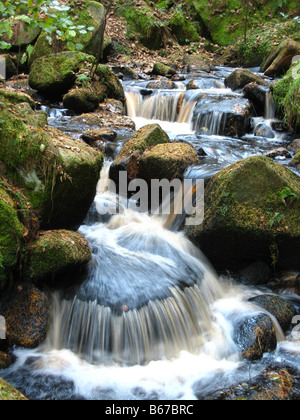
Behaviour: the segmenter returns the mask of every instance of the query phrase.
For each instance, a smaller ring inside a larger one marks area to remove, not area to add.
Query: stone
[[[296,154],[300,149],[300,139],[297,139],[295,140],[287,147],[289,151],[290,151]]]
[[[48,299],[44,293],[32,285],[23,283],[16,288],[13,296],[6,305],[2,307],[1,312],[6,321],[6,340],[9,346],[9,347],[16,346],[27,348],[34,348],[41,344],[45,339],[48,331],[50,316],[50,308]]]
[[[291,159],[292,157],[292,156],[289,151],[285,148],[284,147],[280,147],[272,150],[266,154],[266,156],[272,159],[282,158],[283,159]]]
[[[156,81],[149,82],[146,87],[148,89],[176,89],[176,84],[172,81],[171,80],[162,78]]]
[[[265,87],[261,86],[256,82],[252,82],[248,84],[243,88],[243,92],[244,96],[252,102],[258,116],[264,116],[265,110],[266,97],[266,93],[267,91]]]
[[[276,318],[284,333],[288,331],[292,323],[293,317],[298,313],[295,309],[291,304],[281,297],[276,295],[262,295],[249,299],[249,302],[253,303],[259,307],[261,307],[264,309]]]
[[[287,168],[264,156],[254,156],[238,162],[226,168],[212,178],[205,191],[205,217],[202,225],[185,228],[187,237],[200,247],[216,269],[237,271],[248,265],[260,260],[277,269],[300,269],[300,229],[299,225],[300,203],[296,197],[300,197],[300,178]]]
[[[32,64],[29,76],[29,84],[31,88],[36,90],[43,95],[56,98],[67,92],[74,85],[76,78],[76,73],[88,64],[85,63],[91,63],[95,60],[93,57],[83,53],[73,52],[63,52],[55,54],[50,54],[37,59]]]
[[[82,140],[89,144],[89,145],[93,145],[95,142],[100,141],[106,142],[109,141],[114,141],[117,137],[117,133],[109,128],[102,128],[98,129],[91,129],[87,131],[81,136]]]
[[[300,43],[295,41],[291,39],[289,39],[282,42],[280,46],[273,50],[271,54],[267,58],[261,67],[261,71],[265,73],[265,75],[270,76],[279,76],[284,74],[291,67],[292,61],[294,57],[300,54]]]
[[[4,120],[0,134],[1,147],[0,152],[0,161],[3,175],[13,183],[23,188],[30,204],[40,222],[43,229],[71,229],[78,227],[83,221],[92,203],[96,193],[96,188],[104,159],[102,154],[81,141],[74,140],[62,132],[47,125],[47,116],[43,113],[33,111],[28,103],[14,105],[7,103],[0,112],[0,118]]]
[[[272,321],[268,315],[262,313],[245,319],[239,322],[234,329],[234,340],[238,346],[244,358],[251,361],[262,359],[264,353],[271,352],[275,350],[277,346],[276,330]]]
[[[237,69],[229,76],[225,79],[225,83],[226,87],[230,88],[234,91],[240,89],[242,89],[247,85],[254,82],[261,86],[268,86],[268,83],[260,76],[255,74],[249,70],[247,69]]]
[[[84,237],[80,233],[64,230],[49,231],[41,232],[39,238],[31,244],[27,252],[28,256],[27,261],[23,270],[23,277],[34,284],[41,285],[46,285],[52,288],[56,286],[60,287],[74,283],[74,279],[79,277],[79,273],[85,268],[92,258],[92,254],[88,244]]]

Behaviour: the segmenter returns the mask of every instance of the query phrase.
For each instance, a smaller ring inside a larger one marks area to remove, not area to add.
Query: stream
[[[39,348],[33,350],[15,349],[16,363],[1,373],[2,377],[16,387],[30,399],[145,400],[186,400],[205,399],[211,392],[253,379],[269,366],[289,367],[299,376],[300,348],[300,334],[291,333],[286,337],[274,319],[279,344],[275,352],[265,354],[261,361],[249,362],[242,359],[237,345],[234,341],[234,329],[239,322],[261,312],[258,307],[248,302],[249,298],[272,291],[262,288],[255,288],[237,284],[229,275],[220,277],[206,258],[181,232],[167,230],[164,217],[134,212],[126,201],[107,190],[109,165],[124,143],[133,134],[120,130],[116,140],[107,145],[106,162],[102,170],[95,201],[79,231],[89,242],[93,255],[86,278],[75,290],[53,294],[51,327],[46,340]],[[153,90],[147,88],[148,81],[124,81],[127,104],[127,115],[134,120],[137,129],[149,123],[158,122],[173,141],[187,142],[195,147],[200,159],[199,165],[188,169],[186,178],[201,179],[209,178],[234,162],[258,154],[265,154],[274,148],[286,145],[285,133],[274,130],[275,119],[272,98],[267,94],[265,116],[249,119],[244,135],[225,136],[227,121],[234,110],[249,106],[242,94],[225,88],[224,79],[233,69],[219,67],[211,75],[185,75],[187,80],[176,83],[175,89]],[[45,107],[50,125],[64,130],[77,139],[82,135],[82,127],[72,127],[72,114],[67,110]],[[101,215],[99,209],[116,204],[121,207],[120,213],[111,217]],[[299,305],[300,298],[296,294],[284,291],[285,297]],[[196,89],[187,90],[186,86],[192,78],[196,84]],[[280,163],[288,165],[292,158],[277,158]],[[267,137],[258,134],[257,128],[263,126]]]

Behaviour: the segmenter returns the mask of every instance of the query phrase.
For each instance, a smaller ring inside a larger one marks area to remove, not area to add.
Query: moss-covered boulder
[[[291,166],[296,167],[299,171],[300,169],[300,150],[298,150],[298,151],[295,155],[293,159],[292,158]]]
[[[262,358],[264,353],[274,351],[277,346],[276,330],[271,318],[267,315],[262,313],[252,316],[254,317],[248,317],[238,322],[234,329],[234,340],[238,346],[242,354],[243,358],[253,361],[254,360],[258,360]]]
[[[168,66],[162,63],[156,62],[158,63],[154,63],[153,69],[152,73],[155,75],[166,76],[169,74],[172,74],[172,69]]]
[[[94,198],[101,168],[103,163],[103,155],[97,151],[80,141],[73,140],[62,132],[48,126],[46,115],[40,112],[34,112],[27,103],[21,104],[4,106],[0,112],[0,118],[2,122],[2,129],[0,133],[0,172],[13,182],[23,188],[33,209],[36,213],[43,228],[73,228],[81,224]]]
[[[111,167],[110,172],[110,177],[118,186],[119,180],[119,171],[127,171],[129,181],[139,177],[139,165],[141,157],[145,151],[159,144],[168,143],[170,142],[169,138],[165,132],[161,128],[158,124],[152,124],[144,127],[137,131],[129,141],[125,143]]]
[[[74,111],[74,112],[79,114],[92,112],[97,109],[99,103],[105,99],[105,87],[100,84],[97,86],[95,86],[76,88],[71,89],[63,98],[63,104],[66,108]]]
[[[9,347],[15,346],[19,346],[27,348],[35,348],[45,340],[49,326],[50,314],[50,308],[48,299],[45,293],[36,288],[32,285],[28,284],[22,284],[17,287],[11,299],[0,309],[6,321],[6,340]]]
[[[223,170],[211,180],[205,191],[205,217],[202,225],[190,227],[186,230],[187,236],[201,248],[216,268],[238,270],[258,260],[263,261],[280,269],[299,269],[300,237],[299,219],[300,215],[300,178],[288,169],[263,156],[256,156],[238,162]]]
[[[33,43],[38,36],[41,30],[38,26],[35,26],[25,21],[26,20],[21,18],[15,17],[17,18],[11,18],[6,21],[9,25],[11,29],[11,34],[6,33],[2,36],[1,40],[10,43],[12,47],[19,47],[26,46]]]
[[[288,71],[292,63],[292,61],[295,56],[300,54],[300,43],[290,39],[291,40],[286,40],[278,47],[272,51],[272,52],[261,65],[261,70],[268,76],[278,76],[282,75],[287,71]]]
[[[247,69],[237,69],[229,76],[225,79],[225,85],[235,91],[235,90],[242,89],[247,85],[254,82],[260,85],[264,86],[268,86],[268,84],[263,78]]]
[[[82,53],[70,52],[63,52],[49,55],[36,59],[31,67],[29,78],[29,83],[30,87],[36,90],[41,94],[52,97],[58,97],[69,90],[75,82],[76,78],[76,74],[81,68],[85,67],[90,63],[94,61],[93,57]]]
[[[77,232],[73,232],[64,230],[58,230],[54,231],[46,231],[41,233],[39,238],[31,245],[28,251],[28,259],[23,274],[24,278],[37,284],[46,284],[52,287],[58,286],[61,287],[69,283],[73,282],[80,272],[90,261],[92,257],[91,251],[85,238]]]
[[[140,164],[140,177],[150,183],[152,179],[167,179],[170,181],[174,179],[183,179],[186,170],[191,166],[196,165],[199,161],[198,153],[189,145],[184,143],[170,143],[166,144],[160,144],[150,149],[145,151],[141,157]]]
[[[17,390],[1,378],[0,379],[0,400],[5,401],[27,401],[27,398],[26,398]]]
[[[96,74],[98,78],[100,83],[105,86],[106,92],[107,97],[113,99],[120,101],[124,103],[125,101],[125,95],[124,90],[122,84],[119,79],[108,66],[103,65],[99,65],[96,71]]]
[[[17,265],[20,250],[23,236],[25,230],[18,217],[18,206],[15,200],[9,195],[10,188],[0,177],[0,221],[1,219],[0,228],[0,294],[6,286],[11,274]]]
[[[35,108],[36,104],[36,102],[29,95],[25,93],[12,88],[6,87],[8,86],[2,86],[4,87],[0,87],[0,99],[1,101],[5,101],[8,103],[16,104],[23,103],[27,102],[33,110]]]
[[[248,300],[258,306],[263,308],[276,318],[279,324],[284,332],[288,331],[292,323],[293,318],[297,313],[295,309],[291,304],[281,297],[276,295],[260,295]]]
[[[72,18],[74,26],[82,26],[85,28],[94,28],[92,31],[88,30],[85,34],[77,30],[76,43],[81,44],[83,48],[82,52],[95,56],[97,56],[100,41],[102,36],[102,32],[104,31],[103,20],[105,12],[104,6],[100,3],[96,1],[88,1],[83,2],[81,7],[74,8],[74,15]],[[35,45],[29,61],[31,65],[38,58],[67,50],[67,41],[64,42],[57,39],[53,34],[51,42],[46,38],[50,35],[44,32],[39,37]]]
[[[294,129],[295,131],[300,132],[300,61],[299,61],[293,65],[283,78],[276,82],[271,85],[271,87],[273,94],[274,100],[277,106],[277,113],[280,118],[284,118],[285,122],[289,125],[290,129]]]
[[[179,44],[184,45],[189,44],[192,42],[200,42],[200,37],[195,27],[191,21],[186,16],[183,11],[176,8],[174,8],[170,19],[169,26],[172,32]]]

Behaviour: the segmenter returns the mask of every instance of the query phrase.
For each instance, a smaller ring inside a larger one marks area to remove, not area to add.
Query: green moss
[[[87,264],[91,259],[92,255],[89,247],[86,241],[79,233],[63,230],[57,231],[47,231],[42,233],[39,238],[32,246],[30,250],[30,258],[24,275],[27,279],[37,283],[37,282],[46,281],[50,282],[59,274],[65,273],[71,270],[78,269],[82,266]]]
[[[5,401],[16,401],[14,400],[21,401],[26,401],[27,399],[18,391],[5,381],[1,378],[0,379],[0,400]]]
[[[66,52],[56,54],[52,54],[35,60],[31,68],[29,79],[29,86],[43,94],[56,97],[68,91],[74,83],[76,79],[76,74],[80,69],[84,67],[86,62],[90,63],[94,61],[93,57],[82,53]]]
[[[191,42],[200,42],[200,37],[197,31],[191,22],[187,18],[181,10],[175,9],[171,17],[169,25],[179,44],[183,45],[188,44]]]
[[[69,91],[63,98],[63,103],[65,107],[72,110],[77,113],[87,113],[92,112],[98,107],[99,103],[103,102],[106,96],[106,90],[103,85],[99,84],[98,86],[92,86],[88,88],[76,88]]]
[[[17,265],[19,253],[21,246],[22,236],[24,232],[24,229],[18,217],[17,204],[8,193],[8,185],[0,179],[0,218],[1,222],[0,227],[0,292],[2,292],[6,285],[6,283],[12,271]]]
[[[123,87],[118,77],[110,70],[108,66],[103,65],[99,65],[97,69],[97,75],[101,84],[105,86],[106,90],[106,94],[108,98],[116,99],[121,101],[124,102],[125,100],[125,96],[124,92]]]
[[[129,5],[123,6],[120,12],[122,16],[126,19],[130,27],[136,34],[136,35],[140,40],[142,44],[151,49],[160,49],[163,45],[162,31],[167,25],[167,23],[157,21],[154,15],[154,10],[144,3],[143,7],[138,8],[133,5]]]
[[[0,102],[6,101],[15,104],[27,102],[30,105],[33,110],[35,106],[35,101],[28,95],[22,92],[19,92],[14,89],[10,89],[6,88],[2,87],[4,88],[0,88]]]
[[[165,65],[161,63],[155,63],[153,67],[153,74],[157,75],[166,76],[168,75],[171,69],[170,68],[170,67]]]
[[[283,78],[279,81],[274,83],[271,87],[273,92],[273,96],[276,104],[278,112],[280,117],[283,117],[287,124],[292,128],[299,132],[300,130],[300,62],[298,62],[292,66],[292,67]]]
[[[195,165],[199,162],[199,158],[195,150],[190,145],[182,143],[169,143],[167,144],[160,144],[147,151],[146,150],[142,156],[140,165],[141,169],[141,177],[150,183],[152,179],[167,179],[170,181],[174,179],[182,179],[188,167]]]
[[[188,236],[198,244],[215,265],[224,268],[237,267],[242,268],[245,264],[261,259],[271,264],[274,254],[274,244],[278,252],[277,261],[279,267],[291,268],[299,265],[298,255],[300,251],[300,228],[299,224],[300,210],[300,185],[299,178],[290,170],[263,156],[256,156],[239,162],[225,169],[213,178],[205,192],[205,219],[203,225],[192,227],[187,230]]]

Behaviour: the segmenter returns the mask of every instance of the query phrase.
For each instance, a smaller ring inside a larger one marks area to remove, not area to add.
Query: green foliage
[[[76,42],[76,38],[79,34],[83,35],[93,31],[95,28],[91,26],[87,27],[84,25],[74,25],[71,6],[66,5],[62,5],[56,0],[22,0],[4,1],[0,2],[0,16],[2,19],[0,22],[0,40],[5,33],[8,39],[11,39],[13,34],[12,23],[12,19],[20,20],[28,24],[30,28],[40,28],[42,32],[46,32],[46,38],[51,43],[53,34],[62,41],[67,43],[68,49],[72,51],[84,49],[81,43]],[[1,40],[0,43],[0,49],[11,49],[11,43]]]

